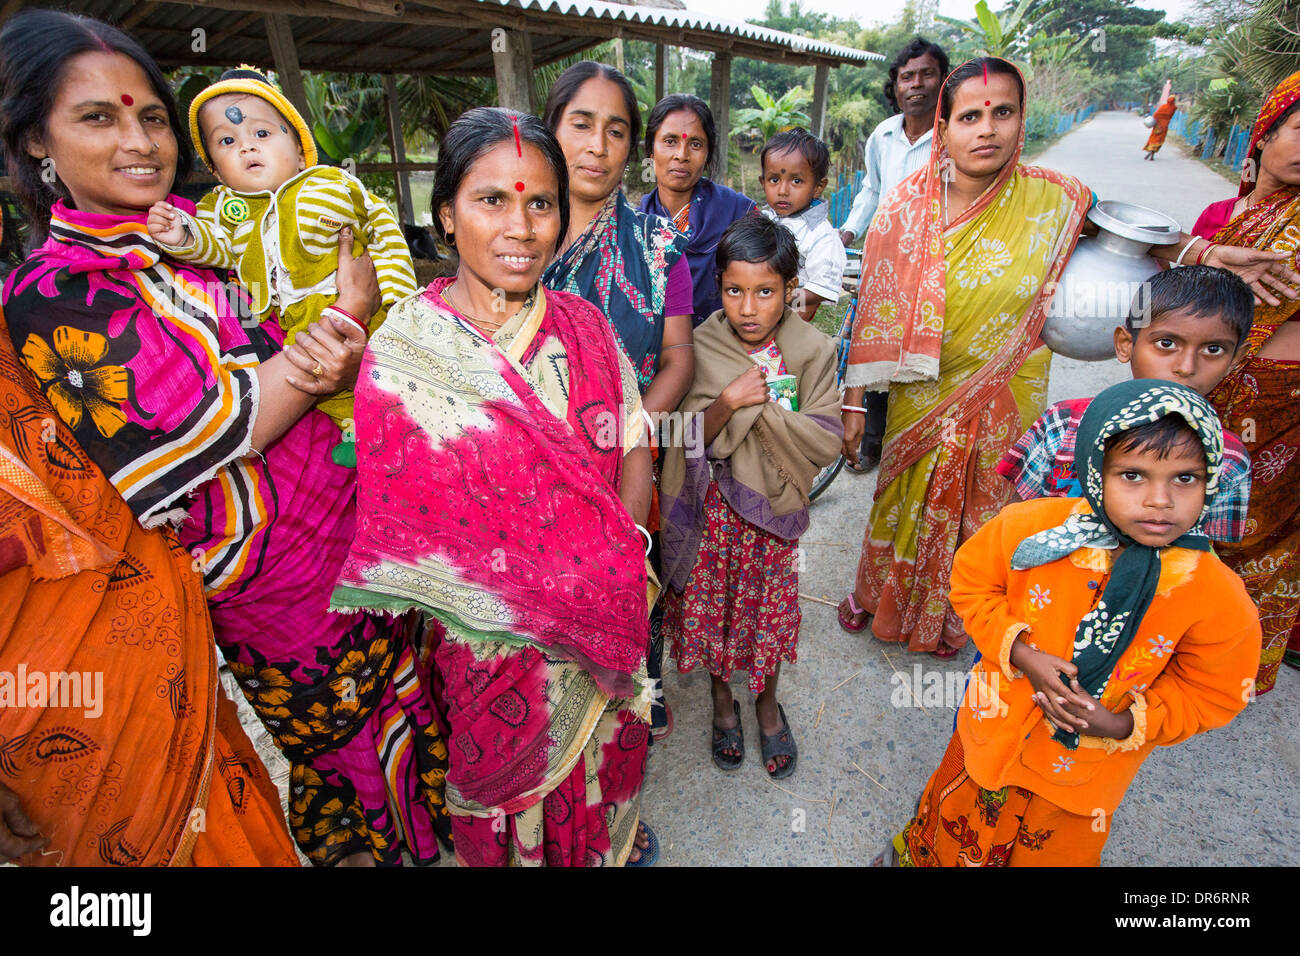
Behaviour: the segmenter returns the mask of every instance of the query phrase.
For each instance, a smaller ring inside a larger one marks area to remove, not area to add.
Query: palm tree
[[[1251,81],[1258,93],[1265,95],[1300,66],[1300,0],[1255,0],[1251,14],[1247,20],[1226,32],[1221,41],[1229,61],[1239,64],[1241,72]]]

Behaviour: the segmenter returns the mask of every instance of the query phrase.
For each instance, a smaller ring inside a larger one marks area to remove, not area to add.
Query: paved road
[[[735,682],[748,748],[745,766],[730,776],[715,768],[709,757],[709,680],[704,673],[666,675],[666,688],[675,713],[676,732],[653,750],[642,812],[660,836],[665,864],[860,864],[869,861],[907,819],[949,739],[954,712],[950,704],[918,688],[918,707],[900,681],[921,667],[924,679],[959,689],[974,652],[970,647],[949,663],[839,630],[834,609],[805,599],[798,664],[784,668],[780,695],[801,747],[798,770],[778,787],[766,777],[760,758],[751,695],[740,678]],[[1299,864],[1289,813],[1300,804],[1300,755],[1294,721],[1300,710],[1300,674],[1285,668],[1274,691],[1249,707],[1231,726],[1149,757],[1116,817],[1102,862],[1115,865]],[[1188,228],[1205,205],[1233,194],[1234,185],[1183,152],[1175,135],[1152,163],[1140,159],[1146,132],[1137,116],[1102,112],[1034,160],[1079,176],[1102,197],[1129,200],[1166,211]],[[800,591],[837,602],[851,585],[875,478],[844,473],[814,508],[812,525],[802,542],[807,560]],[[1090,395],[1128,376],[1118,362],[1082,363],[1055,360],[1050,399]],[[910,706],[895,707],[890,698],[903,698]]]

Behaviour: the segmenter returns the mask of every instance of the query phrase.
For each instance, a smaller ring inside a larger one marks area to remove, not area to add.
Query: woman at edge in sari
[[[970,61],[953,71],[943,85],[930,162],[888,195],[867,234],[862,284],[846,376],[845,406],[858,408],[866,388],[890,391],[886,438],[875,499],[867,527],[854,591],[839,607],[840,624],[852,632],[866,628],[866,613],[874,614],[873,633],[884,641],[907,641],[910,649],[950,656],[966,642],[966,633],[945,598],[956,547],[996,513],[1007,499],[993,468],[1005,448],[1040,414],[1046,397],[1049,354],[1039,339],[1050,288],[1072,250],[1091,202],[1091,192],[1078,180],[1050,170],[1017,165],[1024,138],[1024,83],[1017,69],[1005,61],[989,57]],[[862,417],[845,410],[845,452],[856,452]]]
[[[298,866],[280,806],[279,795],[218,682],[210,613],[191,559],[171,529],[144,530],[100,469],[90,460],[20,363],[0,317],[0,856],[0,860],[47,866]],[[28,699],[28,675],[75,675],[72,692],[52,681],[44,707]]]
[[[1281,662],[1300,668],[1300,511],[1295,490],[1300,480],[1300,340],[1300,313],[1295,302],[1271,297],[1257,304],[1253,327],[1237,365],[1210,396],[1226,428],[1251,436],[1252,484],[1245,538],[1236,545],[1215,545],[1223,560],[1243,578],[1260,611],[1264,639],[1255,693],[1262,694],[1273,688]],[[1300,267],[1300,75],[1298,71],[1281,82],[1266,98],[1253,129],[1237,197],[1209,205],[1192,230],[1209,244],[1188,249],[1188,255],[1203,254],[1215,243],[1285,252],[1291,264]]]
[[[245,292],[214,272],[166,261],[145,228],[145,213],[192,164],[193,154],[166,80],[143,48],[117,29],[89,18],[32,9],[10,18],[0,35],[4,104],[0,125],[14,188],[44,240],[4,284],[5,314],[15,349],[48,400],[147,529],[172,524],[203,577],[215,637],[246,697],[290,763],[290,826],[302,851],[315,865],[399,864],[403,843],[418,863],[434,862],[450,826],[440,795],[447,751],[436,730],[431,692],[402,622],[329,613],[329,596],[351,540],[355,518],[355,474],[329,459],[338,429],[312,403],[356,377],[365,337],[348,319],[324,316],[287,349],[274,317],[259,325],[248,317]],[[351,259],[348,235],[340,242],[338,307],[354,314],[371,314],[377,299],[377,283],[368,258]]]
[[[432,657],[451,751],[446,791],[458,861],[470,865],[618,865],[656,853],[651,833],[638,842],[639,803],[647,747],[649,695],[644,666],[648,636],[645,546],[638,528],[649,509],[650,469],[635,375],[601,312],[577,296],[544,289],[539,280],[568,222],[565,158],[552,133],[533,116],[482,107],[461,115],[442,140],[431,205],[438,233],[459,251],[458,271],[395,307],[370,342],[356,388],[359,518],[355,542],[333,599],[338,609],[419,610],[441,622],[445,632]]]

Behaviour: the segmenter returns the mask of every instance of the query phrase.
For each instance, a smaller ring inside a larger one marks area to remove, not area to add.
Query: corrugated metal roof
[[[542,66],[616,35],[683,47],[789,63],[859,64],[880,59],[880,55],[748,24],[719,20],[686,10],[589,0],[406,0],[404,15],[393,17],[365,11],[342,0],[332,4],[285,0],[170,0],[139,3],[132,0],[74,0],[70,5],[79,12],[120,25],[138,38],[165,69],[188,65],[229,66],[243,61],[268,67],[272,60],[263,13],[287,11],[302,69],[376,73],[490,76],[493,72],[492,31],[497,25],[531,34],[533,63]],[[67,8],[70,0],[27,0],[27,5]],[[191,32],[198,27],[206,31],[206,46],[196,51]]]
[[[785,46],[794,52],[820,54],[851,62],[883,61],[883,55],[741,22],[722,20],[691,11],[603,2],[599,0],[476,0],[481,5],[487,7],[501,7],[577,16],[589,19],[598,19],[650,24],[675,29],[703,31]]]

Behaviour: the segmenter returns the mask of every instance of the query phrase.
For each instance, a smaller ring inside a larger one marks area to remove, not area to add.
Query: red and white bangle
[[[846,405],[842,405],[840,410],[859,413],[864,415],[867,413],[866,409],[859,406]]]
[[[321,314],[322,318],[326,317],[329,313],[334,313],[341,317],[351,321],[365,332],[369,333],[365,323],[349,312],[336,305],[329,305],[324,308]]]
[[[1201,249],[1200,253],[1196,256],[1195,264],[1200,265],[1204,257],[1210,249],[1216,246],[1215,242],[1207,241],[1206,245]]]

